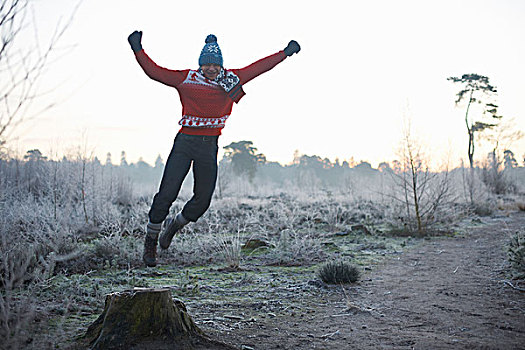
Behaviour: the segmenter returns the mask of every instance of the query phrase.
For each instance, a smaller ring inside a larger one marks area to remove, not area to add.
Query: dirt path
[[[295,308],[258,320],[239,329],[216,335],[226,342],[248,349],[521,349],[525,349],[525,293],[515,290],[503,282],[506,259],[505,245],[511,231],[525,226],[525,213],[521,212],[504,218],[483,219],[487,225],[471,229],[461,237],[432,239],[405,253],[391,258],[364,276],[363,281],[355,286],[346,287],[346,298],[341,287],[319,288],[318,299],[301,300],[302,309]]]

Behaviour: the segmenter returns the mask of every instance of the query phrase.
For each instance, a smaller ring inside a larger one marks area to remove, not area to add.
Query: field
[[[342,187],[328,187],[309,173],[293,178],[296,183],[285,186],[232,177],[229,182],[223,181],[209,211],[197,223],[189,225],[176,237],[169,250],[161,251],[158,268],[144,268],[141,261],[144,227],[154,186],[138,185],[118,168],[78,161],[3,162],[2,204],[2,286],[1,313],[3,348],[49,348],[72,349],[87,348],[82,338],[88,327],[103,311],[105,294],[140,287],[168,287],[175,298],[182,300],[195,321],[208,335],[241,349],[281,349],[408,348],[517,348],[525,341],[523,287],[522,278],[507,258],[510,237],[524,228],[523,195],[519,190],[499,197],[480,188],[475,206],[462,199],[461,180],[451,175],[447,200],[428,217],[422,217],[425,230],[419,230],[405,203],[395,200],[396,183],[384,174],[375,176],[350,173]],[[332,284],[323,282],[318,273],[325,262],[344,261],[357,268],[361,276],[356,283]],[[189,182],[172,208],[176,213],[192,193]]]

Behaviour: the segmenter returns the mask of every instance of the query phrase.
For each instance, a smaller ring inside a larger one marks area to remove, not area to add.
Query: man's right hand
[[[142,31],[135,31],[128,36],[128,41],[131,47],[134,52],[138,52],[138,51],[142,50],[141,40],[142,36]]]

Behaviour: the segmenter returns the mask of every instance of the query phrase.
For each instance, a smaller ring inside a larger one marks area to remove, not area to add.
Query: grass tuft
[[[331,261],[322,265],[319,270],[318,275],[322,281],[328,284],[338,284],[353,283],[358,281],[360,277],[360,273],[359,269],[355,266],[347,262],[343,261]]]
[[[522,279],[525,278],[525,230],[519,230],[521,231],[516,231],[514,235],[512,236],[508,246],[508,259],[511,265],[513,275],[516,278]]]

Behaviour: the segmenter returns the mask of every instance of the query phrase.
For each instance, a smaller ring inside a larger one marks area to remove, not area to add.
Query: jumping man
[[[146,265],[152,267],[156,266],[156,247],[158,242],[162,249],[168,248],[175,233],[190,222],[194,222],[205,213],[209,207],[215,187],[218,169],[217,164],[218,138],[232,110],[233,102],[237,103],[244,96],[243,85],[259,75],[271,69],[291,55],[300,51],[300,45],[295,41],[291,40],[285,49],[258,61],[244,68],[228,70],[224,68],[222,54],[215,35],[208,35],[199,58],[199,70],[171,70],[159,66],[147,56],[141,45],[142,31],[135,31],[127,38],[139,64],[147,75],[152,79],[177,89],[182,105],[182,117],[178,124],[182,126],[175,138],[173,147],[167,160],[158,193],[154,196],[149,215],[149,221],[146,230],[143,259]],[[193,196],[175,217],[166,219],[172,204],[177,198],[182,184],[192,164],[194,180]]]

